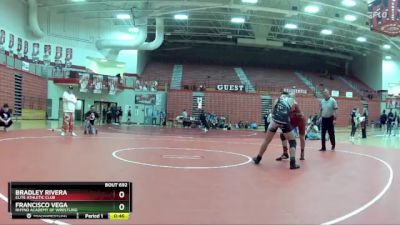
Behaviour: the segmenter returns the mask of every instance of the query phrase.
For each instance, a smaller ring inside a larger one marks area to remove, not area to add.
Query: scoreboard
[[[99,219],[122,220],[127,220],[132,210],[132,182],[8,182],[8,197],[9,199],[8,210],[13,219]]]

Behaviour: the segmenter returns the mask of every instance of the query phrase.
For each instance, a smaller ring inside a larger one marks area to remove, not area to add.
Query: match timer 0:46
[[[99,219],[122,220],[127,220],[132,210],[132,182],[10,182],[8,196],[10,200],[9,202],[8,209],[14,219]]]

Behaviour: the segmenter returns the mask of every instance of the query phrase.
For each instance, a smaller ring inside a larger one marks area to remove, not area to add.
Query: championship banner
[[[9,48],[12,52],[12,50],[14,46],[14,36],[15,35],[11,34],[9,36]]]
[[[371,30],[385,34],[392,37],[400,35],[400,16],[399,11],[400,9],[399,4],[399,0],[375,0],[370,2],[368,6],[369,10],[369,16],[371,20],[370,25]]]
[[[45,56],[47,56],[51,55],[51,45],[44,45],[44,52]]]
[[[24,41],[24,55],[27,55],[29,49],[29,45],[28,41]]]
[[[62,57],[62,47],[58,46],[56,48],[55,60],[60,60]]]
[[[117,86],[118,78],[116,77],[110,77],[109,75],[108,80],[109,94],[111,95],[115,95],[117,90]]]
[[[79,82],[80,86],[80,92],[88,92],[89,83],[90,75],[86,73],[81,73],[79,74],[80,78]]]
[[[39,43],[33,43],[32,57],[38,57],[39,53]]]
[[[73,52],[72,48],[66,48],[66,61],[70,61],[71,60],[73,56]]]
[[[0,30],[0,45],[4,45],[5,43],[5,31],[4,30]]]
[[[93,82],[92,84],[94,88],[93,89],[93,93],[97,94],[101,94],[102,93],[103,77],[102,75],[93,75]]]
[[[22,48],[22,38],[18,38],[17,41],[17,52],[21,52]]]

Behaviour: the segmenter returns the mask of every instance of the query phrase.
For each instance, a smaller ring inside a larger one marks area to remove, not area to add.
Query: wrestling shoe
[[[290,168],[291,170],[300,168],[300,165],[296,164],[296,161],[294,160],[290,160]]]
[[[280,157],[276,158],[276,161],[282,161],[284,159],[289,159],[289,157],[288,153],[283,153]]]
[[[61,132],[60,136],[61,134],[61,136],[65,136],[65,132],[63,132],[65,131]]]
[[[262,157],[258,155],[259,156],[257,156],[253,158],[252,159],[254,164],[258,165],[260,162],[262,158]]]
[[[75,136],[79,136],[74,132],[73,133],[72,131],[71,136],[77,137]]]
[[[304,153],[305,152],[301,152],[300,159],[301,160],[305,160]]]

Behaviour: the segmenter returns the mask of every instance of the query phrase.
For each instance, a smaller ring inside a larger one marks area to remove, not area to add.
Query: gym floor
[[[277,134],[259,166],[251,164],[251,159],[257,152],[264,136],[264,132],[248,130],[236,130],[232,131],[212,130],[206,133],[199,129],[192,129],[128,126],[100,126],[98,135],[84,135],[81,128],[77,129],[78,137],[60,137],[59,130],[50,131],[59,126],[58,122],[30,121],[18,122],[8,133],[0,132],[1,157],[0,164],[0,224],[44,224],[48,223],[69,224],[109,224],[110,221],[63,220],[31,221],[11,220],[7,210],[7,182],[13,181],[133,181],[133,212],[129,221],[114,222],[118,224],[333,224],[400,224],[400,214],[397,209],[400,198],[400,184],[398,176],[400,155],[396,152],[400,149],[399,136],[385,137],[379,129],[369,130],[367,139],[357,139],[352,144],[348,138],[350,129],[337,129],[338,144],[335,151],[318,152],[320,141],[306,141],[306,160],[300,162],[301,168],[294,171],[289,169],[288,161],[276,162],[275,158],[281,154],[281,145]]]

